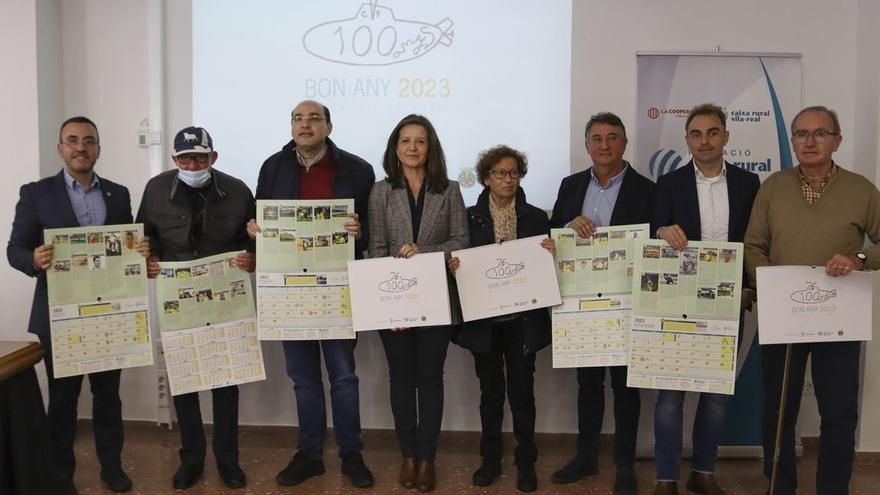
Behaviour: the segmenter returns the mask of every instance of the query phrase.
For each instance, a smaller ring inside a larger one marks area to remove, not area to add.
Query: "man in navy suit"
[[[75,464],[73,445],[76,432],[77,402],[82,385],[83,375],[56,379],[53,371],[46,272],[52,263],[53,247],[43,239],[43,229],[132,223],[129,191],[125,187],[97,176],[92,170],[100,154],[99,134],[94,123],[88,117],[72,117],[62,124],[57,150],[64,162],[64,169],[56,175],[22,186],[7,251],[8,260],[11,266],[37,280],[28,329],[38,337],[44,349],[49,391],[48,414],[52,447],[65,486],[69,492],[76,493],[73,483]],[[88,373],[93,400],[93,425],[97,455],[101,465],[101,478],[113,492],[128,492],[133,484],[121,467],[121,452],[123,444],[123,429],[119,388],[121,370]],[[145,239],[138,246],[138,251],[146,255],[150,249]]]
[[[723,154],[730,135],[726,128],[726,116],[720,107],[708,103],[693,107],[686,121],[686,143],[693,157],[692,161],[680,169],[659,178],[652,227],[657,237],[665,240],[676,249],[683,249],[689,240],[742,242],[760,182],[756,174],[725,163]],[[693,427],[693,453],[692,470],[686,487],[690,492],[707,495],[724,495],[713,474],[728,396],[723,394],[701,393]],[[682,442],[682,407],[685,391],[660,390],[655,409],[655,460],[657,471],[656,495],[677,495]],[[750,306],[754,296],[752,291],[741,291],[743,307]]]
[[[654,183],[637,172],[623,158],[627,142],[625,127],[620,118],[611,113],[604,112],[592,116],[585,127],[586,148],[593,162],[593,167],[565,178],[561,184],[550,222],[552,228],[571,227],[581,237],[591,236],[597,227],[643,223],[649,223],[654,199]],[[578,388],[578,425],[577,454],[566,465],[551,476],[554,483],[571,483],[598,473],[598,446],[604,412],[604,393],[605,367],[577,368]],[[640,408],[639,389],[626,387],[626,366],[609,367],[614,395],[615,433],[614,459],[617,471],[614,488],[614,495],[636,495],[637,486],[634,468],[636,439]]]

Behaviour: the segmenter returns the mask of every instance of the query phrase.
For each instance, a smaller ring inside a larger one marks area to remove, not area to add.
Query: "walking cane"
[[[776,435],[774,449],[772,471],[769,494],[775,495],[775,489],[780,452],[780,447],[783,423],[785,414],[786,400],[789,384],[789,372],[792,344],[788,343],[786,346],[785,361],[784,366],[782,387],[778,417]]]

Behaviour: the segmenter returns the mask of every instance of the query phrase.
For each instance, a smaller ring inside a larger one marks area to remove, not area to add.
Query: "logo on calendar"
[[[817,304],[825,302],[837,296],[837,289],[820,289],[815,282],[806,281],[806,289],[799,290],[792,293],[791,296],[792,301],[802,304]]]
[[[514,263],[510,263],[504,258],[498,258],[498,264],[492,267],[486,271],[486,277],[493,279],[506,279],[511,277],[524,270],[526,266],[524,262]]]
[[[391,278],[381,281],[378,285],[378,289],[387,293],[397,293],[406,292],[417,285],[417,277],[409,278],[401,277],[399,272],[392,272]]]

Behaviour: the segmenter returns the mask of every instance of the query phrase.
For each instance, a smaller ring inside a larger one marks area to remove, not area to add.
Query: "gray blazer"
[[[416,242],[420,252],[444,252],[447,262],[451,256],[452,251],[468,248],[470,244],[466,210],[458,183],[450,180],[447,189],[442,193],[426,191],[419,231],[419,239],[413,239],[411,211],[406,186],[395,188],[384,179],[375,183],[370,194],[368,206],[369,232],[369,258],[376,258],[396,255],[402,245],[408,242]],[[447,272],[453,323],[461,323],[461,318],[456,288],[453,278]]]

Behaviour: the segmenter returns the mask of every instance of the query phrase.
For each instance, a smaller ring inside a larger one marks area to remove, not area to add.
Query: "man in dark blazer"
[[[604,112],[592,116],[585,127],[586,148],[593,162],[593,167],[565,178],[561,184],[550,222],[553,228],[570,227],[582,238],[592,235],[596,227],[645,223],[649,223],[654,199],[654,183],[634,170],[623,158],[627,142],[624,124],[615,114]],[[553,483],[571,483],[598,473],[598,445],[604,412],[604,393],[605,367],[577,368],[578,388],[578,425],[577,454],[564,467],[552,474]],[[614,490],[614,495],[636,495],[637,486],[634,468],[636,439],[640,408],[639,389],[626,387],[626,366],[610,367],[614,395],[615,433],[614,461],[617,469]]]
[[[690,240],[742,242],[760,183],[757,175],[724,162],[724,148],[730,135],[726,128],[726,116],[720,107],[708,103],[693,107],[686,121],[686,143],[694,159],[686,166],[659,178],[651,231],[677,249],[684,248]],[[686,486],[689,491],[706,495],[724,494],[713,475],[728,396],[723,394],[701,393],[694,423],[692,471]],[[655,460],[657,471],[656,495],[677,495],[682,438],[682,408],[685,392],[673,390],[659,390],[655,411]],[[753,292],[743,292],[743,307],[750,305]]]
[[[29,276],[37,278],[28,330],[37,335],[44,349],[49,391],[48,415],[53,452],[66,487],[74,494],[73,477],[75,466],[73,445],[76,432],[77,402],[82,385],[83,375],[55,379],[53,369],[46,271],[52,264],[53,248],[43,237],[43,229],[133,223],[129,192],[125,187],[97,176],[92,170],[100,154],[99,134],[94,123],[86,117],[72,117],[62,124],[57,149],[65,165],[63,170],[54,176],[22,186],[7,251],[8,260],[11,266]],[[119,391],[121,369],[88,374],[93,400],[93,425],[97,455],[101,465],[101,478],[113,492],[128,492],[133,484],[121,467],[121,452],[123,444],[123,429]],[[137,248],[142,254],[148,252],[148,244],[142,241]]]

